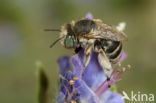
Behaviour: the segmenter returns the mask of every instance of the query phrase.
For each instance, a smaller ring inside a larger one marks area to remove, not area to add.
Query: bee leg
[[[108,88],[112,87],[111,86],[109,83],[110,81],[110,77],[107,77]]]
[[[85,51],[85,56],[84,67],[87,67],[89,63],[90,59],[90,55],[92,51],[93,45],[92,44],[88,46]]]
[[[85,58],[84,63],[84,69],[82,73],[82,76],[84,72],[89,63],[90,59],[90,55],[92,51],[92,47],[94,46],[90,45],[90,47],[89,45],[87,49],[86,47],[85,53],[85,57],[83,58]]]
[[[84,67],[82,73],[82,77],[84,74],[85,70],[89,63],[90,59],[90,53],[92,52],[87,52],[86,54],[85,52],[85,56],[84,59],[85,57],[84,63]]]
[[[108,86],[110,89],[109,80],[110,82],[111,72],[111,64],[108,58],[103,50],[104,49],[99,49],[98,52],[99,52],[98,59],[99,63],[102,68],[104,72],[107,77]]]
[[[85,69],[89,63],[90,59],[90,56],[91,52],[89,51],[85,53],[85,58],[84,65]]]
[[[111,64],[108,58],[103,50],[104,49],[99,49],[98,52],[99,52],[98,59],[100,66],[103,68],[104,72],[109,79],[111,75]]]

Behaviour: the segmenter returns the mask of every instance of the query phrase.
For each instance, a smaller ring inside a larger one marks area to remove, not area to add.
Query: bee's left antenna
[[[64,38],[64,37],[65,36],[61,37],[54,41],[50,46],[51,49],[58,41],[59,41]]]
[[[61,30],[59,29],[44,29],[44,31],[56,31],[61,32]]]

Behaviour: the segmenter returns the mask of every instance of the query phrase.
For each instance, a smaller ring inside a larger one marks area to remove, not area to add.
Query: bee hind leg
[[[98,57],[98,61],[104,72],[107,78],[108,86],[109,89],[111,87],[109,83],[111,76],[111,69],[112,67],[110,62],[108,58],[103,50],[104,49],[100,49],[98,50],[99,54]]]

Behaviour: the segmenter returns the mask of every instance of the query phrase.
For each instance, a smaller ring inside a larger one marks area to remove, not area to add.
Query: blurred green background
[[[102,19],[106,23],[111,25],[115,25],[124,20],[127,24],[125,32],[128,36],[129,41],[124,44],[124,48],[127,53],[128,57],[122,64],[123,65],[131,64],[132,69],[126,72],[122,77],[122,81],[117,83],[118,90],[119,92],[126,91],[129,95],[132,90],[137,93],[139,91],[142,93],[152,93],[156,95],[156,83],[155,79],[156,75],[156,20],[156,0],[89,0],[0,0],[0,103],[34,103],[36,99],[37,85],[37,78],[36,74],[37,70],[35,66],[35,62],[39,60],[43,62],[46,71],[50,80],[51,94],[52,97],[55,98],[57,91],[58,69],[57,60],[60,56],[67,55],[72,55],[74,52],[70,50],[67,50],[58,43],[54,48],[50,49],[49,47],[52,42],[59,36],[57,32],[44,32],[43,30],[47,28],[60,28],[63,24],[71,21],[76,19],[84,17],[86,13],[91,12],[94,16],[94,18]],[[51,100],[55,101],[54,99]]]

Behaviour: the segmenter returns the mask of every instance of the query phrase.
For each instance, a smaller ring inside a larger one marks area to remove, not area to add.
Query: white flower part
[[[124,22],[120,22],[116,28],[117,30],[122,31],[125,29],[126,25],[126,23]]]

